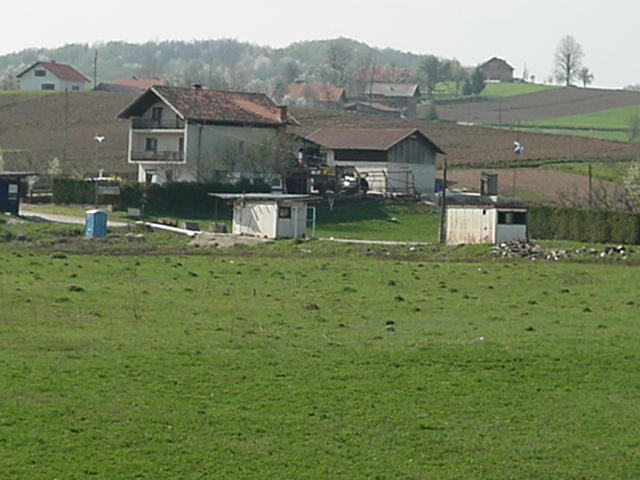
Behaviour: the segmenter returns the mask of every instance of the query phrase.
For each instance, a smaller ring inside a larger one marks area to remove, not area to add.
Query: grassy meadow
[[[249,479],[253,478],[436,479],[610,479],[636,479],[640,468],[637,409],[640,381],[636,372],[640,354],[637,288],[640,269],[621,263],[542,263],[493,260],[486,246],[469,248],[337,246],[318,241],[286,241],[226,251],[185,247],[182,237],[159,241],[151,234],[133,250],[118,236],[92,242],[68,235],[78,231],[40,225],[23,227],[29,238],[16,238],[16,227],[4,227],[0,252],[0,446],[0,471],[10,479]]]
[[[551,89],[563,88],[559,86],[527,83],[518,83],[514,82],[512,83],[487,83],[481,94],[484,97],[506,97],[529,94]]]

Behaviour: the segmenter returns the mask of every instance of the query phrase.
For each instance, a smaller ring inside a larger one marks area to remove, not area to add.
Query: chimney
[[[196,90],[201,90],[202,88],[202,84],[196,83],[192,85],[193,89]]]
[[[287,110],[287,106],[278,106],[280,117],[280,121],[284,123],[286,123],[288,119]]]

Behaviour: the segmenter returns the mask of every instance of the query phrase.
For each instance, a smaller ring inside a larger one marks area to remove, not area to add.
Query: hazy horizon
[[[552,75],[554,53],[560,38],[571,34],[581,45],[585,54],[584,63],[595,75],[593,86],[617,88],[640,83],[640,66],[628,60],[632,47],[628,42],[635,30],[635,14],[640,12],[640,4],[627,0],[613,0],[605,4],[592,0],[577,3],[546,0],[488,0],[481,2],[462,0],[454,4],[427,2],[417,4],[408,0],[380,1],[363,6],[353,2],[326,0],[319,9],[288,0],[275,0],[270,3],[250,1],[241,4],[219,5],[207,2],[193,2],[181,8],[149,7],[138,3],[115,0],[106,8],[89,8],[79,0],[63,0],[55,4],[39,6],[35,14],[30,4],[10,4],[4,7],[6,23],[0,37],[0,56],[31,48],[54,48],[73,43],[92,44],[120,41],[135,43],[176,40],[188,41],[227,38],[279,49],[295,42],[343,37],[360,41],[377,48],[391,48],[407,52],[457,59],[464,65],[476,65],[494,56],[505,59],[516,69],[515,76],[521,76],[525,68],[540,84]]]

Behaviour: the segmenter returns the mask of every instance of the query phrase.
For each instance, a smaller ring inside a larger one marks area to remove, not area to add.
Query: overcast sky
[[[521,76],[524,66],[540,83],[552,74],[555,47],[563,36],[572,35],[581,45],[585,54],[584,63],[595,75],[594,85],[615,88],[640,83],[640,63],[633,54],[640,16],[640,2],[636,0],[457,0],[448,2],[441,0],[369,0],[365,1],[335,0],[306,1],[302,0],[186,1],[129,1],[89,2],[82,0],[60,0],[43,3],[12,1],[2,6],[2,27],[0,31],[0,54],[16,52],[26,48],[59,46],[69,43],[90,43],[120,40],[139,43],[151,40],[195,40],[231,38],[280,48],[296,41],[347,37],[381,48],[388,47],[422,54],[427,53],[460,60],[464,65],[475,65],[495,56],[504,57],[516,70],[516,75]]]

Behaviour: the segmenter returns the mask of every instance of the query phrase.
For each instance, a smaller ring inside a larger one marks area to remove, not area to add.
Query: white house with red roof
[[[49,62],[39,61],[29,67],[17,76],[20,80],[20,90],[41,90],[74,91],[85,90],[87,83],[91,81],[85,76],[74,68],[69,65],[58,63],[54,61]]]
[[[148,89],[119,113],[117,118],[130,119],[128,162],[138,165],[138,181],[148,183],[162,183],[173,181],[235,180],[241,177],[272,181],[280,178],[276,170],[277,154],[287,151],[280,144],[287,126],[298,122],[287,113],[287,107],[277,105],[268,96],[258,93],[233,92],[205,89],[198,86],[183,88],[156,85]]]

